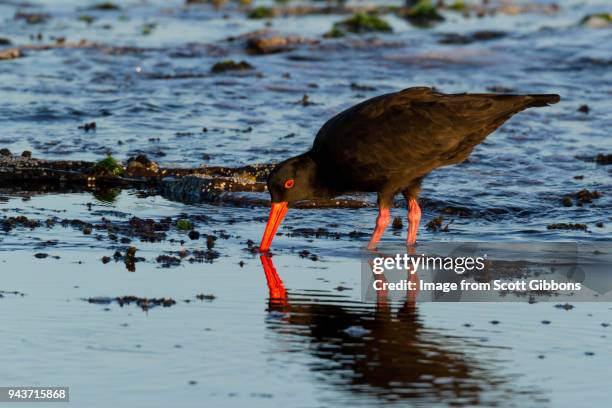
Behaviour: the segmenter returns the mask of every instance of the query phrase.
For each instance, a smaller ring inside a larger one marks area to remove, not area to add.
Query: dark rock
[[[585,104],[583,104],[578,108],[578,112],[585,113],[583,114],[588,114],[590,110],[589,106]]]
[[[574,306],[568,303],[564,303],[566,304],[556,304],[555,307],[556,308],[567,310],[571,310],[575,307]]]
[[[237,71],[252,70],[254,66],[245,61],[236,62],[232,60],[227,60],[216,63],[212,66],[211,71],[214,73],[219,73],[229,71]]]
[[[206,243],[207,249],[211,250],[214,246],[217,239],[217,237],[213,235],[207,235],[206,238]]]
[[[138,260],[135,256],[137,249],[138,248],[131,246],[133,247],[129,247],[126,251],[126,254],[124,258],[124,262],[126,267],[129,272],[135,272],[136,269],[135,264]]]
[[[212,263],[214,259],[216,259],[220,256],[219,252],[209,249],[205,251],[197,250],[193,251],[193,256],[189,260],[190,263]]]
[[[584,189],[574,194],[579,205],[581,205],[587,203],[592,203],[594,199],[599,199],[602,195],[602,193],[597,191],[590,191],[586,189]]]
[[[111,2],[102,2],[91,6],[91,9],[96,10],[111,11],[115,11],[121,9],[118,5]]]
[[[598,154],[595,159],[596,163],[602,165],[608,165],[612,164],[612,154]]]
[[[434,218],[426,224],[426,228],[428,231],[437,232],[449,232],[449,226],[455,221],[453,220],[452,220],[447,224],[444,226],[442,226],[444,219],[442,216],[439,216]]]
[[[177,266],[181,264],[181,259],[177,257],[166,255],[161,255],[156,258],[156,262],[162,264],[162,267],[167,268],[169,268],[173,266]]]
[[[587,231],[587,225],[578,223],[573,224],[569,223],[555,223],[547,226],[547,229],[552,230],[578,230]]]
[[[86,132],[96,130],[96,122],[91,122],[89,123],[85,123],[84,125],[78,126],[78,128],[83,130]]]
[[[176,301],[171,298],[146,298],[134,296],[122,296],[113,298],[105,297],[96,297],[85,299],[88,303],[104,305],[108,305],[115,302],[122,307],[134,303],[144,311],[146,311],[156,306],[169,307],[175,305]]]
[[[487,41],[504,37],[506,34],[505,32],[497,31],[492,31],[488,30],[486,31],[477,31],[467,35],[451,33],[442,35],[441,39],[438,40],[439,43],[444,44],[468,44],[479,41]]]
[[[403,224],[402,219],[401,217],[394,217],[392,224],[392,229],[399,230],[400,230],[403,228]]]
[[[152,161],[145,155],[140,155],[128,159],[126,171],[126,175],[129,177],[154,177],[158,175],[159,169],[158,164]]]

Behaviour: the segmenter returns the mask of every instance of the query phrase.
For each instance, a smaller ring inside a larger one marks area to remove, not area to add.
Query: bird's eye
[[[294,179],[289,179],[285,181],[284,186],[286,189],[290,189],[290,188],[294,187],[295,182]]]

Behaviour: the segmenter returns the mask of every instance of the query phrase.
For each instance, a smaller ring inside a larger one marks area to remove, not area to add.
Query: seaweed
[[[446,20],[438,11],[436,7],[432,4],[430,0],[421,0],[406,11],[401,12],[401,16],[406,19],[412,24],[418,27],[429,27],[437,23]]]
[[[243,60],[239,62],[236,62],[232,60],[225,60],[214,64],[210,70],[214,73],[219,73],[227,71],[238,71],[249,70],[253,69],[253,66],[247,62]]]
[[[184,219],[179,219],[178,221],[177,219],[176,225],[177,229],[183,231],[189,231],[193,229],[193,224],[190,220]]]
[[[89,25],[91,24],[95,21],[95,17],[88,15],[80,15],[78,18],[78,20],[84,22]]]
[[[344,31],[336,26],[333,26],[332,29],[323,35],[326,38],[341,38],[345,36],[346,34]]]
[[[150,35],[157,26],[158,24],[155,22],[151,22],[153,23],[147,23],[142,26],[141,31],[142,35]]]
[[[359,34],[375,32],[392,32],[393,30],[389,23],[374,13],[356,13],[350,17],[334,24],[331,31],[325,35],[333,38],[344,35],[340,33],[349,32]]]
[[[612,22],[612,13],[601,12],[603,13],[598,13],[586,15],[580,20],[580,24],[586,26],[593,28],[601,28],[609,26]]]
[[[274,10],[271,8],[263,6],[259,6],[254,8],[247,14],[248,18],[253,19],[260,19],[273,18],[275,15]]]
[[[123,167],[109,154],[107,157],[99,161],[94,165],[93,169],[96,174],[101,175],[109,175],[114,177],[118,177],[122,175],[124,171]]]
[[[466,3],[462,0],[456,0],[450,5],[446,7],[450,10],[460,11],[463,11],[467,9],[467,7]]]

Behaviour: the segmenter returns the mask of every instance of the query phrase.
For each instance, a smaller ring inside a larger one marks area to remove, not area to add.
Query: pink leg
[[[371,250],[375,249],[383,234],[386,228],[390,222],[390,213],[389,208],[379,207],[379,213],[376,220],[376,226],[374,231],[370,240],[367,248]]]
[[[417,233],[421,217],[421,210],[416,200],[417,199],[410,199],[408,205],[409,209],[407,218],[409,222],[408,230],[407,245],[410,246],[414,245],[416,243]]]

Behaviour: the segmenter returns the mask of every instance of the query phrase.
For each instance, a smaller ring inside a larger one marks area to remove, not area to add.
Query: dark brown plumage
[[[514,114],[531,107],[547,106],[560,100],[559,95],[444,94],[425,87],[417,87],[375,97],[343,111],[326,122],[318,132],[311,150],[281,163],[271,173],[267,183],[273,203],[283,203],[286,213],[286,203],[314,197],[331,197],[354,191],[377,192],[380,212],[376,230],[369,247],[374,247],[388,223],[388,210],[396,193],[402,192],[409,203],[413,217],[408,217],[413,225],[420,217],[420,210],[416,201],[422,179],[434,169],[464,161],[476,146]],[[272,239],[264,233],[261,249],[266,250]],[[409,245],[416,239],[416,227],[409,229]]]

